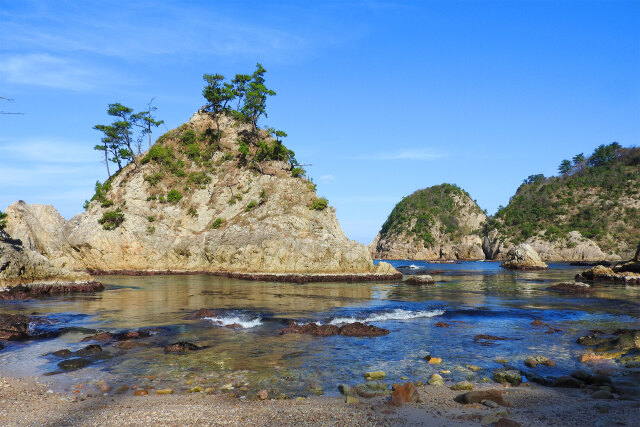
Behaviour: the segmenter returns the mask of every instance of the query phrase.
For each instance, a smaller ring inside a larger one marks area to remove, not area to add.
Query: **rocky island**
[[[6,210],[8,233],[24,242],[26,247],[48,258],[55,267],[101,273],[147,274],[162,273],[212,273],[247,278],[302,281],[317,280],[371,280],[396,278],[400,276],[389,264],[381,263],[375,266],[365,246],[349,240],[339,226],[333,209],[325,199],[317,196],[314,184],[296,164],[290,151],[272,134],[224,113],[219,117],[201,110],[185,124],[161,136],[149,151],[139,156],[104,183],[97,183],[95,194],[86,206],[86,211],[67,221],[53,207],[16,202]]]

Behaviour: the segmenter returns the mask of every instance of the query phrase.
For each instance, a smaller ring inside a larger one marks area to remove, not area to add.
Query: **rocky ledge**
[[[103,290],[103,285],[93,280],[89,274],[82,272],[74,272],[66,269],[53,266],[47,258],[33,250],[24,247],[20,240],[11,238],[8,234],[0,229],[0,300],[30,298],[48,295],[78,292],[93,292]]]

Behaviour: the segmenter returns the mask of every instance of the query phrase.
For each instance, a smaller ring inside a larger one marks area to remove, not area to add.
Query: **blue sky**
[[[32,203],[53,204],[67,219],[82,210],[83,201],[92,195],[94,182],[107,176],[99,154],[91,148],[101,139],[92,126],[109,122],[106,105],[115,101],[141,110],[152,97],[169,130],[186,121],[204,103],[201,94],[203,73],[250,73],[258,61],[267,68],[267,85],[279,94],[268,101],[269,117],[261,122],[288,132],[287,144],[307,167],[321,194],[335,207],[342,227],[350,238],[369,244],[397,201],[415,190],[444,182],[455,183],[467,190],[480,206],[493,214],[499,205],[505,205],[523,179],[534,173],[555,174],[560,161],[580,152],[590,153],[598,145],[618,140],[623,146],[638,145],[640,138],[640,2],[609,1],[457,2],[332,1],[318,2],[276,1],[111,1],[0,1],[0,96],[14,98],[13,102],[0,101],[0,110],[25,115],[0,115],[0,210],[19,199]]]

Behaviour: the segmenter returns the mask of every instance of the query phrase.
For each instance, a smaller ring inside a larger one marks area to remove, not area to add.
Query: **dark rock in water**
[[[280,331],[280,335],[292,333],[301,334],[309,334],[309,335],[325,337],[329,336],[338,335],[340,332],[340,328],[335,325],[319,325],[312,323],[301,325],[294,323],[290,323],[288,327],[285,328]]]
[[[243,329],[243,326],[237,323],[235,323],[231,324],[225,325],[225,328],[230,329]]]
[[[194,344],[187,342],[177,342],[164,347],[164,353],[175,353],[192,351],[196,351],[202,348]]]
[[[359,337],[372,337],[385,335],[389,334],[389,330],[388,330],[371,325],[366,325],[362,323],[358,322],[353,323],[344,325],[345,326],[340,327],[340,331],[339,334],[344,336]]]
[[[519,386],[522,382],[522,375],[520,371],[516,369],[500,368],[493,371],[493,380],[501,384],[508,383],[513,386]]]
[[[403,282],[409,284],[415,285],[419,285],[434,284],[435,280],[429,275],[413,275],[404,280]]]
[[[412,382],[408,382],[403,385],[399,384],[393,384],[392,389],[391,404],[395,406],[401,406],[406,403],[415,402],[419,400],[419,395],[415,386]]]
[[[579,282],[563,282],[549,287],[546,289],[558,292],[568,294],[580,294],[589,293],[593,292],[593,288],[589,285],[585,283]]]
[[[612,264],[608,261],[574,261],[569,263],[569,265],[574,266],[587,266],[591,267],[600,265],[601,266],[610,267]]]
[[[0,340],[16,340],[29,338],[29,328],[30,318],[22,315],[6,314],[0,314]]]
[[[69,359],[62,361],[58,363],[58,367],[65,371],[71,371],[80,369],[88,366],[91,362],[90,360],[83,358],[72,358],[74,359]]]
[[[217,317],[221,314],[219,312],[205,308],[202,308],[184,317],[185,320],[194,320],[203,318],[208,317]]]
[[[540,364],[545,366],[554,367],[556,363],[552,360],[544,356],[536,355],[538,356],[530,356],[526,358],[524,362],[526,366],[533,368]]]
[[[472,391],[459,395],[454,398],[455,401],[462,404],[471,404],[480,403],[484,400],[489,400],[494,402],[502,406],[507,407],[511,406],[504,400],[502,396],[504,392],[503,390],[491,389],[489,390],[484,390]]]
[[[495,427],[519,427],[522,425],[521,424],[513,420],[506,418],[502,417],[504,418],[501,418],[496,422]]]
[[[71,350],[67,349],[62,349],[51,353],[50,354],[57,357],[66,357],[71,355],[72,354]]]
[[[312,323],[301,325],[294,323],[289,324],[289,326],[279,331],[281,335],[290,333],[303,334],[309,334],[315,336],[325,337],[329,336],[338,335],[356,337],[374,337],[388,334],[390,330],[388,330],[371,325],[366,325],[360,322],[354,322],[340,327],[333,325],[319,325]]]
[[[137,341],[130,340],[126,341],[122,341],[115,344],[114,347],[115,347],[121,350],[130,350],[134,348],[141,347],[149,347],[150,345],[151,344],[147,344]]]
[[[584,384],[583,382],[573,377],[567,376],[562,376],[555,379],[552,383],[552,387],[569,388],[581,388]]]
[[[96,341],[109,341],[114,339],[114,335],[108,332],[101,332],[91,336],[83,338],[80,342],[85,342],[93,340]]]
[[[523,374],[528,381],[545,386],[549,386],[549,381],[545,378],[533,372],[523,372]]]
[[[502,340],[506,340],[509,338],[495,336],[483,334],[479,334],[479,335],[474,336],[474,341],[479,341],[484,340],[491,341]]]
[[[445,322],[440,321],[436,323],[435,322],[434,326],[439,327],[447,327],[451,326],[449,324]]]
[[[599,334],[588,334],[590,335],[583,336],[578,338],[576,342],[581,345],[587,346],[591,346],[600,345],[610,341],[610,338],[599,336]]]
[[[97,354],[102,352],[102,348],[101,346],[96,344],[92,344],[85,347],[75,352],[74,354],[78,356],[87,356]]]

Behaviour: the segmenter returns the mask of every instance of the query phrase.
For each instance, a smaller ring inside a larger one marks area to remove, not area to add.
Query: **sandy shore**
[[[114,396],[103,396],[89,385],[76,394],[56,394],[35,379],[22,379],[0,378],[0,424],[5,426],[122,425],[194,425],[291,426],[398,426],[402,425],[443,426],[463,426],[492,425],[501,418],[513,420],[524,426],[587,426],[634,425],[640,412],[640,402],[636,400],[598,400],[579,389],[562,389],[533,386],[506,389],[496,383],[475,389],[505,389],[504,399],[511,406],[492,409],[479,404],[462,405],[452,399],[460,393],[444,387],[423,386],[419,388],[420,402],[405,405],[399,408],[390,406],[384,398],[361,399],[360,403],[346,405],[343,397],[314,397],[284,400],[246,401],[224,395],[209,395],[202,393],[155,395],[151,389],[148,396],[135,396],[131,393]]]

